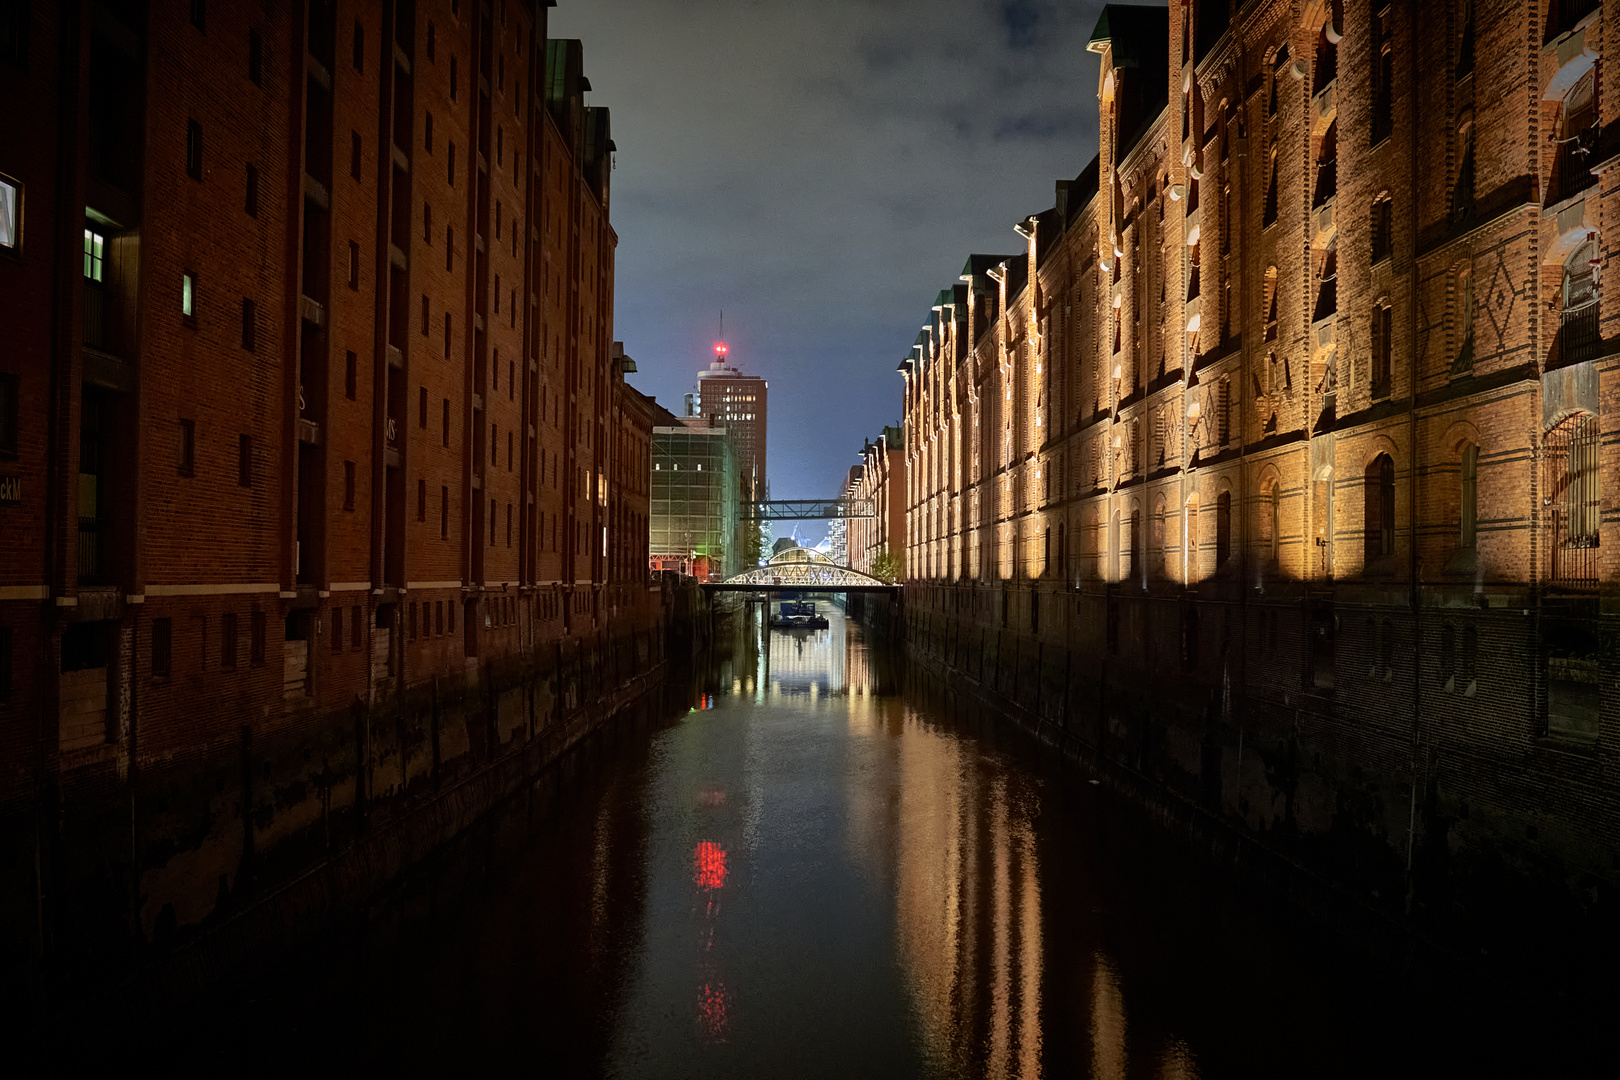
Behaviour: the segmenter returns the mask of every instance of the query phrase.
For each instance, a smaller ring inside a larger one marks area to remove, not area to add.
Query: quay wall
[[[1384,703],[1377,713],[1338,701],[1333,687],[1300,687],[1301,657],[1279,644],[1305,636],[1288,630],[1320,618],[1320,602],[1304,595],[1187,599],[1041,588],[1025,581],[998,588],[909,585],[902,605],[862,611],[864,620],[904,640],[908,652],[946,686],[1012,720],[1143,810],[1157,825],[1233,875],[1239,885],[1375,948],[1398,969],[1469,970],[1562,994],[1592,983],[1620,954],[1613,870],[1616,796],[1595,759],[1521,751],[1516,722],[1535,711],[1531,687],[1498,686],[1471,711],[1429,702],[1414,681],[1384,683],[1375,661],[1371,670]],[[1485,663],[1504,671],[1514,650],[1533,650],[1534,620],[1516,610],[1473,614],[1505,655]],[[1384,613],[1426,646],[1441,633],[1443,611],[1392,606]],[[1341,652],[1339,694],[1354,693],[1370,658]]]
[[[361,917],[374,898],[505,801],[541,779],[571,748],[647,700],[709,644],[708,601],[696,586],[664,584],[660,604],[599,632],[545,642],[530,651],[468,664],[463,673],[430,677],[344,711],[308,712],[271,726],[242,715],[231,736],[160,758],[135,755],[122,770],[101,775],[64,774],[32,804],[14,802],[1,810],[6,948],[23,978],[11,983],[30,1011],[57,1014],[92,988],[141,989],[141,998],[170,1003],[227,982],[240,983],[345,918]]]

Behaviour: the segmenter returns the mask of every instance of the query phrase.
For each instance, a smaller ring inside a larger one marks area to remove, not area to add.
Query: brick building
[[[605,639],[661,618],[645,574],[650,403],[626,384],[612,353],[614,234],[609,218],[613,146],[607,109],[588,107],[580,42],[546,40],[546,4],[506,0],[311,0],[274,4],[153,2],[0,5],[0,82],[15,115],[0,148],[0,288],[8,329],[0,370],[0,801],[6,824],[0,879],[27,885],[0,898],[6,926],[36,925],[35,897],[48,892],[82,903],[129,886],[94,878],[98,850],[119,866],[117,832],[86,824],[131,778],[289,731],[310,733],[305,748],[415,687],[465,686],[571,642]],[[206,915],[243,857],[238,853],[194,896],[197,866],[163,866],[141,877],[131,922],[147,934],[167,915],[182,926]],[[434,735],[433,769],[453,752]]]
[[[1612,595],[1620,578],[1616,472],[1617,309],[1601,292],[1617,143],[1601,72],[1615,5],[1464,0],[1389,3],[1172,1],[1167,8],[1107,6],[1089,44],[1098,58],[1099,154],[1075,179],[1057,182],[1055,205],[1018,223],[1015,255],[972,255],[904,363],[908,630],[921,648],[1010,697],[1124,785],[1311,872],[1424,932],[1535,965],[1612,916],[1620,803],[1606,778],[1620,765]]]
[[[868,441],[863,449],[861,463],[852,467],[843,494],[846,498],[871,501],[873,516],[849,518],[847,528],[847,566],[863,573],[872,574],[872,561],[879,552],[886,551],[903,559],[905,550],[905,528],[908,488],[905,482],[904,430],[897,426],[886,426],[875,442]]]

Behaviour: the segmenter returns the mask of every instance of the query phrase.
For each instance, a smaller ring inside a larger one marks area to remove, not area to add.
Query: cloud
[[[1014,248],[1013,222],[1053,204],[1053,180],[1074,176],[1095,152],[1097,62],[1084,48],[1101,6],[1028,0],[952,0],[927,4],[879,0],[563,0],[550,14],[550,36],[582,38],[591,104],[611,107],[619,164],[613,176],[612,220],[618,236],[616,334],[639,364],[638,386],[675,408],[707,361],[722,306],[734,362],[771,380],[770,483],[776,497],[817,497],[835,491],[866,438],[901,416],[901,383],[894,370],[941,288],[952,284],[969,252]]]

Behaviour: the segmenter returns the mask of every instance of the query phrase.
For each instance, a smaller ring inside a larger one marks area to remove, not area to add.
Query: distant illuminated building
[[[739,481],[749,500],[764,498],[767,485],[767,446],[768,382],[757,375],[744,375],[736,367],[728,365],[729,348],[723,340],[714,345],[715,359],[707,369],[698,374],[697,415],[718,419],[730,433],[737,460]]]

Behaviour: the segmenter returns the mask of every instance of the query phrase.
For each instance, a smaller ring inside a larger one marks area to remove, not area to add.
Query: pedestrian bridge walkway
[[[864,592],[895,592],[899,586],[839,565],[818,552],[800,547],[793,547],[774,554],[766,565],[721,581],[705,583],[702,587],[710,591],[778,592],[783,591]]]

